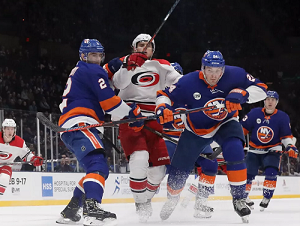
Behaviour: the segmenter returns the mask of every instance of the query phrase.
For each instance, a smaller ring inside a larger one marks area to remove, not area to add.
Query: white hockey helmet
[[[7,127],[12,127],[16,128],[16,124],[14,120],[12,119],[5,119],[2,123],[2,128]]]
[[[148,41],[150,41],[152,37],[148,34],[142,34],[144,33],[140,34],[133,40],[132,45],[133,49],[135,50],[137,48],[137,44],[142,41],[150,42]],[[153,47],[153,54],[155,50],[155,45],[154,38],[151,43],[152,43]]]

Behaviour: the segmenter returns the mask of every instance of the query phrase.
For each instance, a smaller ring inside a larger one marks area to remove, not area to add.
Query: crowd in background
[[[64,57],[62,52],[59,57],[49,54],[51,50],[41,51],[39,42],[48,42],[66,45],[77,50],[82,39],[88,37],[97,38],[104,45],[107,57],[106,62],[114,57],[129,54],[131,40],[139,33],[143,32],[152,34],[160,24],[165,15],[173,4],[174,0],[166,0],[164,5],[155,0],[145,8],[145,2],[134,0],[130,5],[125,1],[112,0],[108,1],[100,1],[92,0],[85,4],[78,0],[71,1],[38,1],[30,0],[13,2],[4,0],[0,2],[0,35],[7,35],[19,38],[18,45],[8,46],[4,43],[0,43],[0,110],[5,109],[5,117],[14,118],[18,125],[22,117],[22,127],[23,137],[31,150],[36,151],[37,140],[35,112],[42,111],[47,115],[52,114],[55,122],[59,116],[59,106],[63,90],[70,71],[76,64],[77,55],[72,59]],[[180,3],[155,39],[156,45],[155,57],[164,58],[172,62],[177,61],[184,67],[184,73],[200,69],[200,61],[196,61],[193,57],[194,52],[203,54],[207,49],[220,50],[228,64],[244,67],[247,71],[268,84],[270,88],[276,90],[280,96],[278,108],[290,115],[293,135],[300,141],[300,122],[298,114],[300,103],[297,99],[300,95],[300,70],[297,65],[284,63],[271,66],[265,62],[278,58],[277,54],[293,55],[297,45],[293,46],[289,41],[293,37],[300,37],[300,20],[298,14],[298,9],[291,0],[284,0],[279,2],[263,1],[236,1],[232,4],[225,0],[215,1],[199,1],[193,0]],[[76,169],[75,161],[69,161],[75,157],[66,149],[61,140],[54,140],[54,146],[58,146],[58,156],[54,152],[54,159],[65,159],[55,166],[57,171]],[[126,159],[120,154],[117,162],[113,163],[113,149],[110,143],[104,141],[107,150],[112,172],[117,164],[119,172],[124,170]],[[44,145],[51,142],[49,134],[45,137],[44,130],[40,129],[42,155],[45,156]],[[291,161],[292,172],[300,172],[300,165]],[[253,107],[258,105],[245,106],[245,110],[241,112],[241,117]],[[111,130],[106,129],[105,133],[111,138]],[[284,164],[282,168],[282,172],[288,172]],[[49,158],[51,151],[49,147],[46,154]],[[284,156],[283,163],[288,162]],[[215,17],[222,18],[221,22]]]

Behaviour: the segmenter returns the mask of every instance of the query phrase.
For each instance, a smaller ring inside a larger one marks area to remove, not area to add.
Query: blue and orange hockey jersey
[[[225,71],[218,83],[213,87],[208,84],[204,78],[202,71],[198,71],[192,72],[181,77],[177,83],[165,89],[158,92],[156,104],[165,103],[172,105],[175,103],[181,106],[184,106],[189,109],[212,106],[218,104],[225,104],[225,99],[231,90],[237,88],[241,88],[247,90],[249,94],[249,97],[247,103],[252,103],[260,101],[266,98],[266,85],[246,72],[243,68],[225,65]],[[228,113],[225,108],[214,110],[191,113],[184,117],[183,118],[186,128],[187,129],[200,136],[207,138],[214,136],[221,125],[231,120],[237,120],[238,112],[236,111]]]
[[[260,154],[264,154],[269,151],[282,151],[282,143],[286,146],[289,144],[293,144],[292,138],[292,134],[290,126],[290,120],[288,115],[284,112],[276,109],[272,115],[267,115],[264,108],[259,107],[251,110],[241,121],[245,135],[249,133],[250,138],[249,141],[250,148],[249,152]]]
[[[95,124],[103,122],[105,113],[115,115],[120,118],[127,116],[131,108],[122,101],[114,92],[110,87],[107,74],[103,68],[96,64],[90,64],[80,61],[72,71],[68,79],[63,95],[63,100],[59,107],[62,113],[62,114],[59,120],[59,126],[66,128],[73,126],[81,122],[91,124]]]

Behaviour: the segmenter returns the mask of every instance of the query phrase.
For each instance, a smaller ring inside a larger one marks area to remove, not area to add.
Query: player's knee
[[[277,177],[278,173],[278,168],[272,167],[266,167],[265,169],[265,173],[266,177]]]
[[[137,178],[143,178],[147,177],[147,172],[149,165],[149,161],[148,163],[149,157],[149,153],[146,151],[136,151],[130,155],[129,165],[130,169],[130,177]]]
[[[243,142],[239,138],[235,137],[232,137],[228,139],[222,144],[223,156],[224,158],[227,163],[234,162],[238,162],[244,160],[245,154],[244,155]]]
[[[10,178],[11,178],[11,174],[6,174],[8,173],[1,172],[0,175],[0,194],[3,194],[4,193],[6,189],[9,184]]]
[[[166,167],[167,166],[164,165],[160,166],[150,167],[148,170],[147,177],[149,182],[151,182],[153,184],[159,184],[163,179],[166,173]]]
[[[94,173],[98,174],[102,176],[106,179],[108,178],[109,172],[109,167],[108,167],[106,158],[101,154],[97,154],[99,155],[94,155],[92,159],[86,163],[85,162],[85,167],[87,174],[90,173]]]
[[[218,163],[216,159],[212,161],[204,158],[200,157],[201,161],[197,160],[197,163],[200,167],[201,165],[202,172],[207,175],[213,176],[217,174],[218,168]]]

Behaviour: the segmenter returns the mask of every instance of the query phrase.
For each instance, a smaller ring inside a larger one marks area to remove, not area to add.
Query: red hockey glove
[[[141,111],[139,107],[139,105],[138,107],[135,103],[130,107],[132,108],[129,113],[129,118],[137,118],[142,117]],[[129,127],[135,131],[136,132],[138,132],[142,130],[144,126],[144,121],[137,121],[135,122],[129,123]]]
[[[246,90],[238,88],[231,90],[230,92],[225,99],[226,104],[226,108],[229,114],[230,113],[234,111],[242,109],[241,104],[245,103],[247,100],[249,96],[249,94]]]
[[[297,146],[292,145],[288,145],[285,150],[286,153],[288,153],[289,157],[297,159],[298,155],[298,151],[296,147]]]
[[[164,124],[169,122],[173,122],[174,118],[172,109],[170,105],[166,104],[163,103],[163,104],[158,105],[155,110],[155,112],[158,117],[157,121],[161,124]]]
[[[123,67],[126,67],[128,71],[133,70],[137,67],[141,67],[145,62],[148,58],[147,57],[144,53],[137,52],[130,54],[131,55],[125,57],[123,63]]]
[[[36,166],[41,166],[43,163],[43,158],[38,156],[33,156],[30,161],[30,163],[31,161],[33,165]]]

